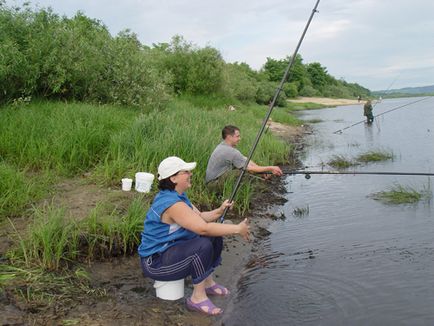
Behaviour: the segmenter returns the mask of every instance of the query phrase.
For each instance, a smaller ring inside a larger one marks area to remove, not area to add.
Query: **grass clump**
[[[349,159],[342,155],[335,155],[326,163],[336,169],[343,169],[351,167],[357,165],[357,163],[350,159]]]
[[[84,220],[76,221],[66,216],[65,209],[51,205],[41,208],[35,208],[32,222],[24,235],[15,230],[19,245],[16,249],[8,253],[10,260],[27,268],[37,266],[47,271],[61,271],[68,267],[70,262],[79,261],[86,261],[114,256],[132,254],[140,240],[140,233],[143,227],[143,223],[146,207],[150,203],[139,196],[133,200],[124,214],[101,204],[97,205]]]
[[[395,185],[386,191],[382,191],[372,194],[371,197],[376,200],[379,200],[385,203],[390,204],[413,204],[425,199],[429,199],[432,195],[431,191],[428,190],[418,191],[412,187],[399,185]]]
[[[357,156],[356,160],[361,163],[376,162],[384,161],[393,159],[394,157],[393,152],[389,151],[379,150],[374,150],[363,153]]]

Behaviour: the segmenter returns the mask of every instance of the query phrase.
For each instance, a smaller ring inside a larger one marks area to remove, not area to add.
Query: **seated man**
[[[219,189],[220,191],[226,177],[235,174],[232,173],[233,169],[238,169],[236,172],[244,167],[247,158],[241,154],[241,152],[235,148],[241,139],[239,127],[229,125],[222,128],[222,136],[223,140],[215,149],[211,155],[207,167],[205,181],[210,188]],[[250,160],[247,167],[247,172],[257,173],[270,172],[275,175],[281,176],[283,174],[281,170],[278,166],[261,166]]]

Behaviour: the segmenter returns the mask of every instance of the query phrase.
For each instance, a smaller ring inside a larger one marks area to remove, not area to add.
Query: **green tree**
[[[231,98],[235,98],[242,101],[249,101],[254,102],[259,87],[257,81],[254,77],[255,73],[247,64],[243,63],[234,63],[232,64],[225,64],[223,70],[222,96],[223,95]]]

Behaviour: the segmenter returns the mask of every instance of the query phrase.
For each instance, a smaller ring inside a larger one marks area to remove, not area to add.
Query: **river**
[[[358,175],[313,175],[309,180],[300,175],[286,177],[287,201],[283,206],[273,207],[274,214],[283,216],[269,226],[270,235],[257,245],[256,256],[257,263],[249,265],[242,274],[237,291],[222,320],[225,325],[434,325],[434,209],[431,197],[415,204],[387,205],[370,197],[374,193],[386,190],[397,184],[431,192],[433,177],[416,176]],[[325,164],[335,155],[353,157],[371,150],[381,150],[393,153],[393,160],[356,166],[357,171],[434,172],[434,96],[395,110],[399,106],[413,103],[421,98],[405,98],[384,100],[374,106],[374,115],[393,110],[376,118],[373,124],[360,123],[339,133],[332,133],[363,120],[362,104],[302,112],[300,118],[307,121],[320,120],[312,125],[314,132],[305,139],[307,144],[301,158],[304,165],[310,170],[333,169]]]

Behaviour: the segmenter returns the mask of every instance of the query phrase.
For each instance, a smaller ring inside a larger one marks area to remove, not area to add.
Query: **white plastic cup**
[[[150,173],[143,172],[139,172],[135,174],[135,187],[136,191],[146,193],[150,192],[151,187],[154,179],[154,175]]]
[[[169,281],[155,281],[154,286],[156,290],[156,296],[164,300],[177,300],[183,297],[184,297],[184,279],[179,279],[181,280]]]
[[[130,191],[132,187],[132,184],[133,180],[129,178],[123,178],[122,181],[122,190],[125,191]]]

